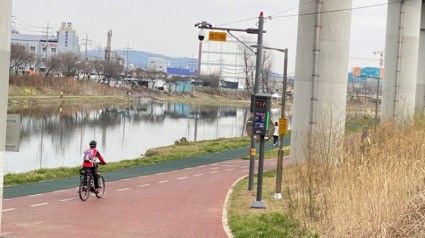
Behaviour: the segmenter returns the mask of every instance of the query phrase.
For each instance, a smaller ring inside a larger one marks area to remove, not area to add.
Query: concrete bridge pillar
[[[2,202],[3,194],[3,187],[4,165],[4,157],[6,141],[7,108],[8,102],[9,71],[10,59],[10,49],[11,27],[12,0],[1,0],[0,3],[0,223],[1,221]],[[1,232],[1,225],[0,227],[0,234]]]
[[[351,9],[353,0],[319,0],[315,1],[305,0],[299,0],[299,12],[297,48],[294,94],[294,105],[291,138],[291,163],[297,163],[311,159],[313,150],[320,153],[329,160],[338,160],[336,151],[341,143],[342,136],[344,132],[345,120],[347,85],[347,75],[349,52],[349,46],[351,26],[351,11],[336,11],[343,9]],[[306,14],[315,12],[317,14]]]
[[[416,96],[416,112],[421,115],[424,115],[425,111],[425,56],[425,5],[423,1],[422,3],[421,19],[420,28],[419,45],[418,64],[417,73]]]
[[[395,3],[391,0],[389,0],[387,18],[386,44],[385,49],[385,71],[383,83],[383,90],[382,113],[381,122],[392,120],[397,123],[412,119],[415,109],[415,101],[417,77],[418,56],[419,46],[419,34],[421,15],[421,8],[422,0],[401,0],[400,3]]]

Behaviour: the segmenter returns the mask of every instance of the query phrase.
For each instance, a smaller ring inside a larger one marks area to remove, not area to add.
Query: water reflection
[[[185,137],[190,141],[215,139],[220,138],[240,137],[246,135],[245,125],[250,109],[244,107],[192,105],[177,103],[142,102],[138,104],[98,106],[94,107],[89,105],[68,106],[64,105],[47,108],[32,108],[10,111],[8,113],[21,114],[21,143],[19,152],[6,152],[5,159],[5,173],[22,172],[43,168],[55,168],[63,166],[77,166],[81,164],[81,155],[88,142],[93,139],[97,140],[99,150],[109,162],[135,158],[145,153],[147,149],[173,144],[178,139]]]

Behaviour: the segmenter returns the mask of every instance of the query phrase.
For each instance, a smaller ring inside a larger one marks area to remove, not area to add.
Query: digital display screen
[[[255,113],[254,122],[255,134],[260,134],[265,133],[263,132],[267,129],[266,126],[266,113],[264,112],[257,112]]]
[[[255,104],[256,107],[265,108],[267,107],[267,101],[256,101]]]

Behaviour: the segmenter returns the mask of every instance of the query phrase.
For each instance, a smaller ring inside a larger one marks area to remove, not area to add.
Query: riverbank
[[[220,105],[239,105],[248,106],[250,102],[250,94],[243,91],[231,91],[206,88],[199,88],[191,92],[169,92],[158,90],[151,90],[140,86],[130,87],[109,87],[103,83],[86,80],[78,80],[63,78],[50,78],[30,77],[27,76],[23,77],[12,77],[9,86],[9,93],[8,108],[16,108],[66,104],[71,105],[85,103],[97,104],[126,103],[134,101],[141,97],[148,98],[154,101],[175,102],[191,104]]]

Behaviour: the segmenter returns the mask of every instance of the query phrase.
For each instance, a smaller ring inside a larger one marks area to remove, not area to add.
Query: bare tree
[[[119,79],[121,74],[122,73],[124,68],[119,62],[115,61],[108,62],[104,61],[104,67],[103,71],[104,77],[103,81],[107,80],[109,86],[109,84],[111,79]]]
[[[59,55],[53,55],[49,58],[45,59],[45,77],[49,76],[52,72],[53,73],[59,72],[60,68],[60,60],[58,56]]]
[[[24,45],[19,44],[15,43],[12,43],[11,46],[10,67],[10,69],[14,69],[17,75],[20,69],[21,67],[24,75],[24,70],[23,66],[25,65],[33,62],[35,58],[35,54],[31,52],[26,49]]]
[[[152,89],[155,89],[155,86],[159,79],[165,79],[167,78],[167,74],[161,71],[155,71],[147,70],[149,71],[145,71],[145,75],[152,81],[153,85],[152,84]]]
[[[243,66],[243,70],[245,77],[245,90],[248,91],[249,91],[249,89],[253,87],[254,83],[255,64],[254,63],[255,54],[247,48],[245,47],[243,47],[242,54]]]
[[[65,52],[58,54],[58,55],[60,62],[60,69],[63,76],[75,76],[77,72],[77,66],[79,62],[80,58],[81,57],[77,54],[72,52]]]
[[[262,88],[263,92],[270,92],[269,81],[270,75],[272,71],[271,70],[272,66],[271,59],[271,55],[268,54],[266,50],[265,52],[264,50],[261,65],[261,76]]]
[[[99,78],[101,78],[99,77],[103,74],[104,66],[104,62],[101,60],[95,59],[97,60],[94,60],[90,61],[90,68],[92,68],[96,74],[98,79]]]
[[[202,75],[201,78],[203,81],[203,86],[211,87],[214,88],[218,88],[219,86],[220,75],[217,73],[213,73],[215,74],[206,75]]]

